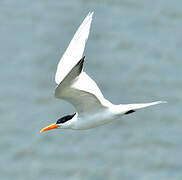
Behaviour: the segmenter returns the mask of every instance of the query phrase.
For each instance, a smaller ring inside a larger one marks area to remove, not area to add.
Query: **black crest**
[[[76,113],[73,113],[75,114],[65,116],[57,120],[56,124],[60,124],[64,123],[73,118]]]

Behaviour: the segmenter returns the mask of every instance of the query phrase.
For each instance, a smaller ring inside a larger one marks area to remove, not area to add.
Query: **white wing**
[[[91,23],[93,14],[93,13],[89,13],[80,26],[74,36],[59,63],[57,69],[55,80],[58,85],[55,91],[55,97],[63,99],[71,103],[75,107],[79,114],[83,114],[85,113],[97,111],[102,108],[103,108],[110,103],[106,100],[105,100],[100,90],[94,81],[84,72],[82,72],[84,60],[83,54],[86,42],[88,38]]]
[[[92,20],[93,12],[92,12],[90,13],[89,13],[80,26],[74,36],[66,50],[61,59],[57,67],[57,71],[55,76],[55,80],[57,84],[60,84],[66,76],[72,69],[80,60],[83,56],[83,54],[86,42],[87,41],[90,29],[91,22]]]
[[[71,71],[65,78],[57,87],[55,91],[55,97],[63,99],[69,102],[75,107],[79,114],[82,114],[90,112],[91,113],[103,108],[108,107],[111,103],[104,98],[100,90],[95,82],[84,72],[82,72],[82,71],[84,59],[83,57],[79,62]]]

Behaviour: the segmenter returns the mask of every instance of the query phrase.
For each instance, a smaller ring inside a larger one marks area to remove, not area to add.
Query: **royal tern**
[[[76,32],[68,47],[62,57],[58,65],[56,74],[55,79],[57,86],[55,90],[55,97],[65,100],[71,103],[75,108],[77,112],[71,115],[65,116],[57,120],[57,122],[46,127],[39,132],[43,132],[48,130],[62,128],[80,130],[88,129],[92,128],[111,122],[111,121],[119,119],[124,115],[132,113],[139,109],[158,104],[165,102],[163,101],[158,101],[150,103],[136,104],[125,104],[115,105],[105,99],[97,85],[94,80],[89,77],[83,70],[83,65],[85,58],[83,54],[86,42],[88,38],[93,12],[90,12],[86,17]]]

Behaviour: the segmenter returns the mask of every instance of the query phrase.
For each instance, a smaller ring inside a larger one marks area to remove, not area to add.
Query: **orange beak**
[[[60,127],[61,126],[54,124],[52,124],[42,129],[40,132],[41,133],[45,131],[55,129]]]

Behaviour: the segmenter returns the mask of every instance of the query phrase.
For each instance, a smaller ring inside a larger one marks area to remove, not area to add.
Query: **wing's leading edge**
[[[87,41],[89,35],[91,22],[92,22],[92,17],[94,13],[95,12],[90,12],[86,17],[76,32],[70,43],[58,64],[56,73],[55,78],[56,83],[59,84],[63,81],[66,76],[72,69],[80,60],[83,56],[84,48],[85,50],[85,45]]]

